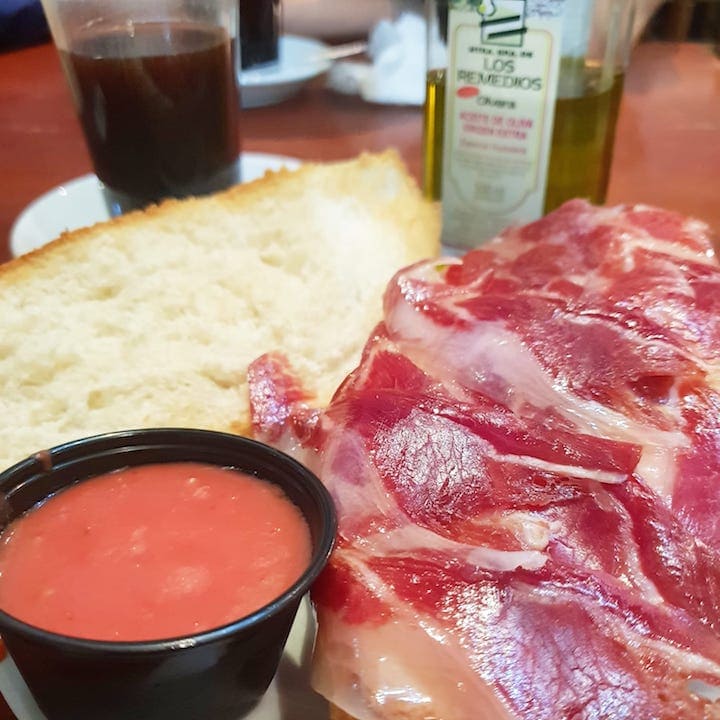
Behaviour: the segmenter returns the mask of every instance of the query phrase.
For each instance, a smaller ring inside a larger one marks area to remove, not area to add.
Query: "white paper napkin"
[[[426,25],[423,15],[413,11],[401,12],[397,20],[382,20],[372,30],[369,37],[367,53],[372,62],[342,61],[336,62],[331,69],[328,78],[328,86],[337,91],[346,94],[358,94],[364,99],[370,102],[389,104],[422,105],[425,97],[426,53]]]

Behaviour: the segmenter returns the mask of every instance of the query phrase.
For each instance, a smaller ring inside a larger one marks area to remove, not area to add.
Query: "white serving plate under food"
[[[288,35],[284,35],[279,38],[278,53],[278,62],[240,72],[241,104],[243,108],[252,108],[280,103],[296,94],[306,82],[326,72],[330,67],[332,62],[329,55],[330,48],[321,42],[310,38]]]
[[[281,660],[278,671],[266,694],[245,720],[327,720],[329,713],[327,702],[310,688],[310,663],[315,631],[314,615],[307,597],[302,601]],[[34,702],[11,659],[7,658],[0,663],[0,691],[18,720],[47,720]]]
[[[35,249],[58,237],[63,232],[87,226],[110,219],[110,215],[102,192],[103,185],[96,175],[88,174],[64,183],[50,190],[30,203],[18,216],[10,232],[10,252],[16,257]],[[262,177],[266,171],[284,168],[296,169],[302,162],[296,158],[258,153],[242,153],[241,158],[241,177],[244,183]]]

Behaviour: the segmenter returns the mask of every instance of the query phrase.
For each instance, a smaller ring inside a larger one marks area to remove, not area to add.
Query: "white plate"
[[[308,600],[304,600],[301,604],[276,676],[262,700],[245,720],[328,720],[328,704],[309,687],[309,666],[314,637],[315,624]],[[18,720],[47,720],[32,699],[14,664],[9,658],[0,662],[0,691]]]
[[[289,35],[284,35],[279,38],[278,62],[271,65],[251,69],[240,73],[241,103],[243,108],[251,108],[275,104],[283,101],[296,94],[307,81],[324,73],[330,68],[331,62],[327,54],[329,50],[328,46],[314,39]]]
[[[62,184],[47,192],[29,204],[17,218],[10,232],[10,248],[12,255],[16,257],[39,247],[59,236],[62,232],[79,228],[110,219],[109,213],[102,192],[102,182],[93,174],[88,174]],[[294,169],[300,165],[300,160],[289,157],[256,153],[242,153],[241,158],[241,176],[244,182],[259,178],[268,170],[277,170],[283,167]]]

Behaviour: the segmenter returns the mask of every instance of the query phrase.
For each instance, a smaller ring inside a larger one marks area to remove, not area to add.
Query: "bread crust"
[[[295,170],[282,170],[211,196],[168,201],[93,226],[65,233],[46,246],[0,266],[0,380],[2,387],[0,469],[42,449],[90,434],[137,427],[198,427],[242,434],[251,434],[246,372],[250,362],[265,352],[283,352],[320,408],[359,359],[362,347],[381,315],[383,291],[388,280],[402,266],[438,253],[440,220],[437,206],[425,201],[394,150],[331,164],[306,164]]]
[[[301,183],[320,168],[331,168],[352,163],[357,171],[370,170],[379,163],[405,177],[406,189],[414,193],[417,189],[397,151],[392,148],[379,153],[363,153],[354,160],[322,164],[306,163],[293,171],[283,167],[276,171],[267,170],[262,177],[250,182],[235,185],[228,189],[209,196],[180,199],[168,199],[139,210],[135,210],[90,226],[62,233],[59,237],[43,246],[0,265],[0,282],[11,276],[20,279],[28,272],[34,272],[37,267],[53,261],[57,252],[61,254],[86,241],[93,242],[99,227],[110,232],[133,227],[141,229],[148,219],[180,218],[184,215],[191,215],[196,207],[211,203],[216,203],[230,207],[236,212],[241,212],[261,200],[282,191],[284,184],[289,177]],[[440,247],[440,210],[438,204],[427,202],[422,215],[422,225],[426,230],[409,238],[408,251],[420,259],[438,254]],[[344,176],[340,173],[332,178],[339,192],[353,194],[353,172]]]

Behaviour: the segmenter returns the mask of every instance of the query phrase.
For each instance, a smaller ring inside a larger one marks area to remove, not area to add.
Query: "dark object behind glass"
[[[254,66],[269,64],[278,60],[278,39],[280,31],[281,5],[281,0],[240,0],[240,25],[241,65],[243,69],[248,69]]]
[[[0,0],[0,50],[12,49],[47,41],[50,37],[48,26],[39,0]]]

